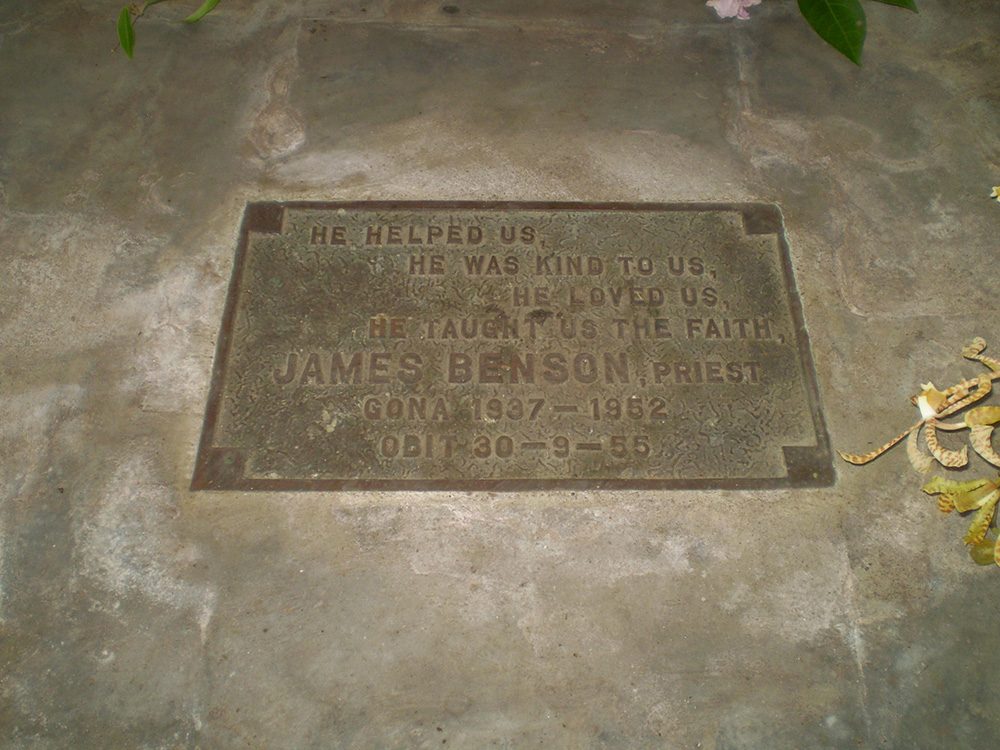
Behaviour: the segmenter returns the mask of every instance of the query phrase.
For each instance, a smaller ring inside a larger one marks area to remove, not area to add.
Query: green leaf
[[[189,23],[193,23],[199,20],[210,12],[218,4],[219,0],[205,0],[201,7],[191,15],[186,18],[182,19],[182,22]]]
[[[128,7],[124,7],[119,16],[117,26],[118,37],[122,48],[128,58],[132,60],[134,51],[135,39],[135,35],[130,12]]]
[[[918,13],[914,0],[877,0],[878,2],[908,9]]]
[[[864,12],[859,0],[798,0],[799,9],[806,20],[819,36],[857,65],[861,66],[861,56],[866,34],[866,21]]]

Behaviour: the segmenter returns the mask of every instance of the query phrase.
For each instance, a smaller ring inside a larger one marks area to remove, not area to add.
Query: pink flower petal
[[[714,10],[720,18],[731,18],[735,17],[744,20],[750,19],[747,8],[760,4],[761,0],[707,0],[706,4]]]

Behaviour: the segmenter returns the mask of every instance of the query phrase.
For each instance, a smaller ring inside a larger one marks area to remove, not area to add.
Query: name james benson
[[[592,353],[528,352],[524,353],[486,352],[477,355],[449,352],[444,354],[441,371],[449,384],[499,384],[625,383],[650,376],[653,383],[694,384],[756,384],[760,382],[761,368],[758,362],[692,359],[685,361],[652,361],[647,371],[631,362],[625,352],[596,354]],[[406,384],[415,384],[423,378],[427,369],[424,357],[417,353],[361,352],[324,354],[313,352],[303,356],[293,352],[287,355],[284,364],[272,370],[272,379],[279,385],[297,384],[308,385],[384,384],[399,381]]]

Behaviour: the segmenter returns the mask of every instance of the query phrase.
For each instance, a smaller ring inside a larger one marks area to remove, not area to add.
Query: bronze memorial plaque
[[[499,490],[554,488],[726,488],[825,485],[833,481],[831,455],[779,209],[765,204],[561,204],[455,203],[254,203],[246,208],[214,366],[210,395],[192,488],[224,490],[319,490],[340,489]]]

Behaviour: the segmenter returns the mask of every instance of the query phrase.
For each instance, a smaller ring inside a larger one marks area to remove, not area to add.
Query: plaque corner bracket
[[[784,446],[783,450],[787,473],[787,481],[791,487],[805,487],[809,486],[822,487],[831,486],[835,481],[835,475],[832,464],[832,458],[829,450],[823,446]]]
[[[744,231],[749,235],[777,234],[782,232],[784,226],[782,214],[779,206],[775,203],[752,203],[742,205],[742,211]]]
[[[245,231],[250,232],[277,234],[282,232],[285,209],[285,204],[278,202],[253,202],[247,204],[244,223]]]
[[[238,488],[244,481],[244,471],[246,460],[244,451],[238,448],[216,447],[210,447],[200,450],[196,459],[195,470],[190,487],[191,491],[206,490],[221,490]]]

